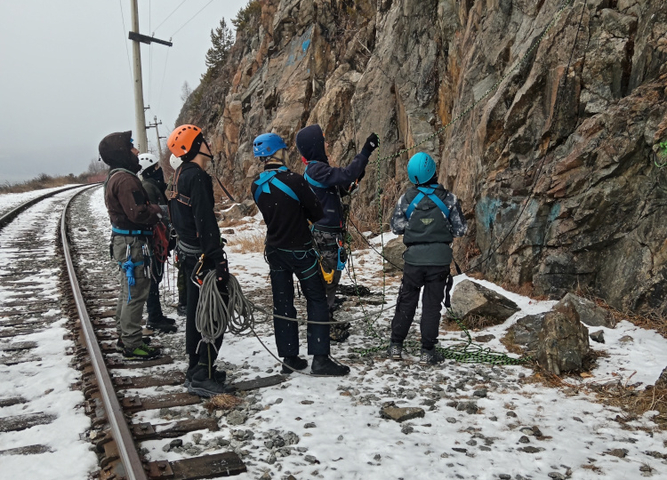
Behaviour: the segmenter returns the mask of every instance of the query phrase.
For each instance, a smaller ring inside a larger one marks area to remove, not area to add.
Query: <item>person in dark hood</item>
[[[171,226],[167,215],[163,215],[160,229],[156,230],[158,236],[154,238],[154,245],[156,254],[151,263],[151,284],[149,293],[146,303],[146,309],[148,314],[147,325],[149,329],[168,333],[172,333],[176,331],[175,321],[163,314],[160,299],[159,286],[163,276],[163,270],[169,248],[169,234]],[[166,212],[167,208],[167,199],[165,193],[167,186],[164,180],[163,171],[156,156],[149,153],[139,154],[140,170],[139,174],[142,179],[142,185],[146,191],[151,204],[158,205]]]
[[[296,146],[306,164],[304,175],[323,207],[324,217],[313,224],[313,239],[321,258],[321,267],[325,281],[330,321],[334,321],[333,314],[335,307],[335,292],[347,259],[347,253],[344,247],[346,232],[346,215],[341,198],[351,193],[363,177],[370,156],[379,144],[378,136],[374,133],[368,137],[360,153],[356,155],[350,164],[344,168],[330,166],[325,138],[320,126],[316,124],[301,129],[296,136]],[[337,323],[332,325],[330,336],[332,341],[343,342],[349,335],[349,323]]]
[[[303,177],[289,170],[285,164],[287,157],[287,147],[282,138],[274,133],[266,133],[254,138],[253,154],[262,161],[264,168],[251,187],[251,191],[267,227],[265,259],[269,265],[273,302],[275,338],[279,356],[283,358],[282,374],[291,374],[293,370],[301,370],[307,368],[308,362],[299,356],[299,335],[294,304],[294,275],[298,280],[307,303],[307,333],[308,353],[313,355],[311,370],[314,375],[341,376],[350,373],[350,368],[336,362],[330,358],[330,326],[327,322],[329,316],[325,290],[309,227],[309,222],[317,221],[323,217],[321,204]]]
[[[161,219],[162,211],[159,206],[150,204],[147,194],[136,174],[140,169],[137,150],[133,146],[130,131],[109,134],[99,143],[99,154],[103,161],[111,167],[104,185],[104,196],[112,227],[112,232],[110,249],[112,258],[119,264],[120,292],[115,317],[119,337],[117,348],[125,357],[146,360],[160,355],[158,350],[146,344],[143,339],[141,323],[144,305],[150,289],[150,268],[152,227]]]

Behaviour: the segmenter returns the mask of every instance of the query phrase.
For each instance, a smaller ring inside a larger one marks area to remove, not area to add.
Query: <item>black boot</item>
[[[218,383],[223,385],[226,380],[226,371],[218,371],[214,365],[213,368],[213,379]],[[189,368],[186,372],[186,376],[184,384],[185,388],[189,388],[192,382],[193,375],[198,365]]]
[[[224,380],[226,376],[225,372],[218,372],[212,367],[209,371],[209,366],[205,364],[198,364],[192,372],[191,380],[188,389],[189,393],[203,397],[210,397],[226,393],[227,390],[224,384]],[[222,382],[217,381],[216,376],[222,380]],[[187,380],[187,373],[186,375],[186,382]]]
[[[312,363],[311,370],[314,375],[329,376],[344,376],[350,373],[350,369],[349,367],[338,363],[334,361],[327,355],[315,355]]]
[[[305,369],[308,365],[308,361],[297,356],[287,356],[283,358],[283,364],[282,368],[281,373],[290,375],[294,370],[301,370]]]
[[[147,328],[151,330],[155,330],[166,333],[172,333],[178,331],[174,320],[164,316],[152,319],[149,318],[147,322]]]

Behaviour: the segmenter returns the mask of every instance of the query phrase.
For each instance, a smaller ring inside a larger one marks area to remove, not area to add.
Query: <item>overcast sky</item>
[[[31,179],[42,173],[53,174],[84,173],[92,159],[97,158],[97,146],[105,135],[114,131],[135,130],[133,86],[131,65],[132,47],[127,35],[131,25],[131,0],[3,0],[0,21],[0,184]],[[139,0],[140,33],[173,42],[173,47],[155,44],[141,46],[144,89],[144,104],[151,107],[146,113],[147,122],[152,123],[155,115],[161,121],[160,134],[167,135],[173,127],[183,102],[181,98],[182,87],[186,80],[193,90],[205,69],[205,55],[210,45],[210,32],[224,16],[229,27],[233,28],[231,21],[248,0]],[[147,131],[150,148],[155,148],[155,128]]]

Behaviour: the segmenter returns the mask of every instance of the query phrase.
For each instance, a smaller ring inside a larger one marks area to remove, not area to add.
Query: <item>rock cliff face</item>
[[[220,76],[199,87],[186,104],[179,121],[200,123],[220,157],[219,173],[240,198],[249,198],[249,186],[260,167],[251,154],[254,136],[273,130],[293,146],[296,132],[307,124],[320,123],[330,144],[330,158],[341,166],[350,162],[372,130],[381,136],[381,149],[372,157],[359,193],[352,202],[352,222],[361,229],[386,229],[395,201],[408,184],[406,162],[418,150],[428,151],[439,163],[439,180],[460,197],[471,229],[468,236],[456,244],[455,257],[464,268],[480,271],[490,279],[516,286],[531,285],[534,293],[560,298],[567,290],[585,289],[623,310],[667,312],[667,169],[655,166],[657,145],[667,140],[667,2],[660,0],[383,0],[259,0],[261,11],[237,36],[229,61]],[[303,171],[296,148],[291,147],[291,169]]]

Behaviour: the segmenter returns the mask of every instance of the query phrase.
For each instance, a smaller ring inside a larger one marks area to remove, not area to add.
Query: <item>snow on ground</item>
[[[33,199],[50,192],[59,190],[65,187],[57,187],[37,190],[19,193],[12,193],[0,194],[0,216],[2,216],[25,202]]]
[[[189,436],[194,447],[217,441],[217,450],[207,446],[201,454],[232,450],[240,453],[248,469],[239,479],[321,478],[326,479],[414,479],[431,478],[494,479],[598,478],[623,479],[650,476],[667,479],[667,462],[660,456],[667,453],[667,435],[652,422],[653,411],[625,425],[614,420],[623,411],[600,403],[584,388],[586,384],[612,382],[653,384],[667,363],[667,341],[652,331],[641,329],[626,321],[604,331],[607,344],[591,343],[593,348],[608,355],[600,358],[589,379],[567,378],[567,382],[582,388],[553,389],[532,380],[532,370],[522,366],[497,366],[448,362],[436,367],[422,367],[410,353],[403,362],[388,361],[380,351],[364,357],[360,352],[385,345],[400,277],[383,274],[378,255],[370,249],[354,251],[356,282],[373,290],[370,298],[379,304],[384,292],[387,304],[359,306],[357,299],[350,295],[336,314],[338,319],[353,321],[352,336],[343,344],[332,344],[332,355],[352,367],[351,375],[341,378],[319,378],[294,373],[285,383],[242,395],[246,406],[232,413],[218,412],[220,432],[200,432]],[[279,373],[280,365],[265,348],[276,355],[271,325],[262,314],[257,314],[259,339],[251,335],[227,335],[218,359],[234,382]],[[270,308],[269,272],[261,251],[241,251],[239,237],[251,238],[264,233],[260,216],[249,217],[226,233],[230,266],[250,300]],[[497,337],[483,346],[505,353],[500,340],[505,330],[522,316],[549,310],[555,302],[536,301],[504,290],[491,283],[472,279],[514,300],[522,310],[503,324],[482,331]],[[425,416],[400,423],[382,418],[379,411],[389,401],[400,407],[420,407]],[[169,439],[143,443],[151,459],[177,460],[188,454],[168,447]],[[102,226],[108,223],[100,190],[94,194],[92,208]],[[441,332],[442,345],[461,341],[461,332]],[[20,472],[0,469],[0,478],[30,478]],[[25,378],[4,375],[3,385],[24,383]],[[71,457],[71,464],[86,463],[89,453]],[[63,393],[61,411],[66,412],[73,406]],[[175,289],[174,268],[165,283]],[[417,325],[413,325],[409,339],[418,339]],[[344,274],[343,284],[352,285],[352,275]],[[162,305],[173,303],[173,295],[166,294]],[[179,334],[184,331],[184,319],[178,316]],[[141,416],[149,421],[158,414],[147,412]],[[61,466],[44,459],[45,464],[55,470]],[[303,300],[297,298],[300,315],[304,312]],[[301,341],[302,356],[306,353],[305,334]],[[61,332],[54,333],[54,342],[62,342]],[[380,245],[380,238],[372,238],[373,245]],[[175,316],[169,306],[164,311]],[[75,473],[70,478],[86,478]],[[385,243],[393,236],[384,234]],[[375,320],[368,323],[363,314]],[[456,277],[456,283],[467,277]]]
[[[28,290],[33,296],[28,304],[31,309],[54,304],[47,311],[23,318],[27,322],[45,322],[45,328],[10,338],[0,338],[0,344],[4,346],[14,342],[35,342],[39,346],[25,354],[27,361],[14,365],[0,364],[0,400],[16,397],[23,397],[27,402],[0,408],[0,426],[3,418],[40,413],[56,416],[53,422],[19,431],[0,432],[0,451],[32,445],[39,443],[48,447],[50,452],[34,455],[0,455],[0,479],[86,479],[89,471],[96,468],[97,459],[88,442],[80,438],[90,427],[90,421],[82,407],[84,397],[82,392],[71,386],[80,379],[80,373],[70,365],[71,357],[64,354],[74,343],[64,338],[68,331],[66,314],[60,310],[58,269],[56,264],[55,237],[64,201],[73,193],[64,192],[34,206],[11,223],[0,234],[0,275],[7,276],[18,269],[16,277],[23,275],[22,265],[32,273],[9,289],[4,281],[0,287],[0,311],[16,309],[7,305],[24,297]],[[12,204],[8,211],[23,202],[55,189],[46,189],[23,195],[18,203],[14,203],[15,195],[0,195],[0,209]]]

